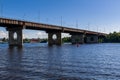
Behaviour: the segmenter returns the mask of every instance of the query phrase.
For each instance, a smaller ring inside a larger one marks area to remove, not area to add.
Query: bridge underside
[[[78,43],[76,44],[80,43],[78,44],[89,43],[98,43],[98,37],[100,36],[96,35],[91,34],[93,35],[83,34],[73,34],[71,37],[71,43],[74,44]]]
[[[78,44],[83,44],[84,42],[84,34],[70,34],[72,35],[71,38],[71,43],[73,44],[80,43]]]
[[[85,43],[98,43],[98,35],[86,35],[84,39]]]

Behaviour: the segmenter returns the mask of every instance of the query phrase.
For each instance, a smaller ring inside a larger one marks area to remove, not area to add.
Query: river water
[[[103,44],[85,44],[78,46],[80,47],[75,46],[77,45],[65,44],[61,46],[54,46],[50,47],[45,44],[38,43],[34,43],[32,44],[24,44],[24,47],[21,49],[16,48],[10,49],[9,49],[7,44],[0,44],[0,80],[120,80],[120,44],[105,43]]]

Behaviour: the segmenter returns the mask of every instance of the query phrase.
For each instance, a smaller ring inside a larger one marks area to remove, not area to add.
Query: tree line
[[[104,42],[111,43],[120,43],[120,32],[112,32],[114,33],[110,33],[105,37]]]

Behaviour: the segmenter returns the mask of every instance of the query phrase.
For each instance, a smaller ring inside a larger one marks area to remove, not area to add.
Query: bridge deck
[[[84,30],[80,29],[70,28],[61,26],[46,24],[33,22],[20,20],[12,19],[4,18],[0,18],[0,26],[3,27],[22,27],[26,29],[38,30],[53,31],[60,31],[66,33],[76,33],[91,34],[101,35],[105,35],[107,34],[93,31]]]

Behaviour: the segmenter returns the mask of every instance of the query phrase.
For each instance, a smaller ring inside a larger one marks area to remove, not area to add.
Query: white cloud
[[[23,39],[27,38],[27,34],[26,36],[23,32]]]
[[[41,31],[37,33],[36,33],[39,38],[48,38],[48,34],[45,32]],[[69,37],[72,36],[66,33],[62,33],[62,38],[67,37]]]
[[[48,38],[48,34],[46,32],[40,31],[41,32],[37,32],[36,35],[40,38]]]
[[[38,31],[30,30],[27,30],[23,31],[23,38],[39,38],[43,39],[44,38],[48,38],[48,33],[47,33],[44,31]],[[69,37],[72,36],[66,33],[62,33],[62,38],[65,37]]]
[[[0,34],[0,38],[5,38],[3,37],[8,38],[8,32],[6,31],[2,31],[1,29]]]
[[[66,37],[70,37],[72,36],[67,33],[62,33],[62,38]]]

